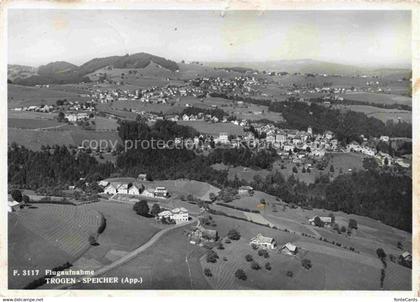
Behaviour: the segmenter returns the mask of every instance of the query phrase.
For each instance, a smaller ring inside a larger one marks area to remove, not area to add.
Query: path
[[[131,260],[150,247],[159,239],[165,234],[175,229],[194,223],[198,219],[192,216],[192,220],[186,223],[178,224],[162,230],[158,232],[147,242],[141,246],[125,255],[112,263],[104,266],[100,269],[96,271],[93,275],[85,276],[81,276],[76,279],[79,281],[84,277],[96,277],[116,268],[121,265]],[[57,289],[64,289],[69,288],[73,285],[63,285],[56,288]]]

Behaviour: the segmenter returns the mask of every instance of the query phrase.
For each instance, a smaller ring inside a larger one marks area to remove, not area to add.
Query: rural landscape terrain
[[[197,62],[176,62],[144,53],[94,59],[80,66],[64,62],[55,62],[36,68],[25,66],[9,66],[8,98],[9,184],[9,288],[220,289],[302,289],[407,290],[411,288],[411,75],[410,70],[359,70],[351,75],[347,66],[329,64],[310,60],[299,63],[301,70],[289,70],[293,62],[262,70],[240,66],[226,67]],[[112,283],[82,282],[83,275],[61,281],[57,276],[44,274],[45,270],[66,271],[86,271],[86,277],[91,270],[97,278],[126,277],[132,281]],[[150,138],[171,140],[175,146],[189,140],[191,148],[172,149],[170,145],[154,150],[127,148],[127,142]],[[38,272],[24,276],[16,271]]]
[[[411,54],[411,16],[408,11],[241,11],[45,10],[16,10],[9,11],[8,38],[7,120],[8,132],[8,289],[47,290],[63,289],[198,290],[333,290],[410,291],[412,287],[412,85]]]

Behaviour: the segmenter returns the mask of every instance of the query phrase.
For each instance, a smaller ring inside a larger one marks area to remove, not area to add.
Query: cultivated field
[[[77,265],[83,264],[86,270],[86,264],[91,263],[94,265],[99,264],[103,265],[108,264],[116,259],[140,246],[149,240],[163,226],[156,224],[153,218],[147,218],[137,215],[133,210],[131,204],[127,204],[108,201],[103,201],[81,206],[85,211],[93,210],[104,215],[106,222],[106,227],[104,232],[99,236],[98,241],[99,245],[92,247],[88,252],[83,255],[82,259],[78,261]]]
[[[161,237],[155,244],[132,260],[111,271],[107,272],[104,276],[116,276],[137,278],[142,276],[143,280],[143,284],[103,284],[100,288],[117,289],[210,289],[202,271],[199,259],[207,250],[194,246],[190,244],[185,231],[191,227],[187,226],[169,232]],[[83,290],[90,287],[87,285],[83,285]]]
[[[8,242],[9,254],[9,287],[16,288],[23,287],[37,277],[22,278],[24,277],[10,275],[13,269],[39,269],[43,271],[46,269],[50,269],[68,262],[72,263],[89,249],[90,245],[88,239],[89,235],[96,235],[100,222],[100,214],[96,211],[74,206],[66,205],[38,204],[30,208],[26,208],[15,213],[9,214],[9,238]]]
[[[66,125],[63,127],[55,129],[43,130],[26,129],[8,128],[8,143],[16,142],[17,143],[33,150],[40,150],[42,145],[47,145],[51,146],[56,144],[70,146],[68,145],[80,146],[83,140],[92,140],[96,141],[105,140],[114,144],[116,142],[121,142],[117,132],[113,131],[98,131],[82,130],[75,127]],[[70,128],[73,130],[66,130]]]
[[[67,124],[62,123],[58,123],[58,122],[54,120],[40,119],[35,119],[13,118],[9,118],[8,121],[8,127],[10,128],[25,129],[33,129],[54,128],[58,128],[58,127],[66,125]]]

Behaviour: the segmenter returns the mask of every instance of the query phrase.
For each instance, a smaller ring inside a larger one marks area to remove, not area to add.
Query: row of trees
[[[108,177],[115,169],[111,163],[98,163],[94,158],[87,154],[81,153],[76,156],[69,151],[66,146],[53,146],[51,150],[33,151],[13,143],[8,150],[8,179],[10,184],[20,188],[31,189],[36,189],[42,187],[54,187],[65,188],[69,185],[77,183],[81,178],[90,181],[94,179],[102,179]]]

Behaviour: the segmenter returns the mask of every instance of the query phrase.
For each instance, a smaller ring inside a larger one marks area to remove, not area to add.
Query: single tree
[[[358,227],[357,221],[354,219],[350,219],[348,224],[348,228],[349,230],[353,229],[357,229]]]
[[[135,203],[133,207],[133,210],[139,215],[147,217],[149,214],[149,207],[146,200],[142,200],[140,201]]]
[[[153,204],[150,214],[153,216],[157,216],[161,211],[161,209],[159,205],[160,204],[154,203],[156,204]]]
[[[242,269],[238,269],[235,273],[235,277],[241,280],[246,280],[247,278],[246,274],[245,273]]]
[[[235,229],[231,229],[228,233],[227,235],[229,239],[234,240],[239,240],[241,236],[239,232]]]
[[[18,203],[22,202],[23,197],[21,191],[19,190],[13,190],[11,193],[11,195],[14,201],[18,202]]]

